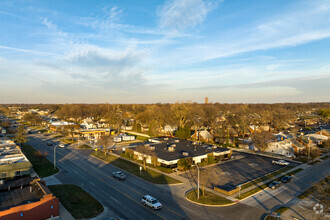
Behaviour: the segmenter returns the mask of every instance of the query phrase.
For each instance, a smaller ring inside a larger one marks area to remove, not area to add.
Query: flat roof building
[[[3,179],[7,179],[19,176],[29,175],[30,174],[30,170],[32,166],[31,164],[21,150],[13,141],[9,140],[0,139],[0,180]]]
[[[181,139],[168,137],[163,137],[161,138],[155,138],[149,139],[149,142],[141,144],[150,150],[147,152],[142,152],[138,146],[130,148],[129,149],[133,150],[137,158],[141,160],[144,155],[149,153],[147,159],[147,163],[152,163],[152,157],[157,158],[157,164],[162,166],[169,167],[176,167],[179,159],[186,158],[192,158],[192,161],[194,164],[201,163],[203,159],[207,158],[209,154],[218,158],[219,160],[224,159],[229,159],[232,153],[230,149],[225,148],[214,145],[204,144],[198,144],[200,143]]]

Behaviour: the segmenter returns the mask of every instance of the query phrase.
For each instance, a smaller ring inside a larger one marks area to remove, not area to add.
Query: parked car
[[[292,176],[285,176],[281,178],[281,182],[283,183],[287,183],[292,181],[293,180]]]
[[[49,146],[52,146],[53,145],[52,142],[47,142],[48,147]]]
[[[63,144],[59,144],[60,149],[61,148],[64,148],[66,146]]]
[[[271,182],[268,186],[269,188],[274,189],[279,187],[281,183],[277,181],[275,181]]]
[[[288,162],[284,160],[279,160],[277,161],[273,160],[272,163],[278,165],[289,165],[289,162]]]
[[[148,206],[154,210],[157,210],[162,208],[162,204],[155,198],[149,195],[146,195],[142,197],[142,204],[146,206]]]
[[[120,171],[115,171],[117,172],[113,172],[112,175],[113,177],[118,179],[119,180],[124,180],[125,178],[125,177],[124,173]]]

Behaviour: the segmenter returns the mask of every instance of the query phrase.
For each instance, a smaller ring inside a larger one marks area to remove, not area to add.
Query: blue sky
[[[330,2],[326,0],[298,0],[294,1],[282,0],[253,1],[235,0],[192,0],[162,1],[158,0],[116,1],[73,1],[1,0],[0,5],[0,103],[140,103],[171,102],[203,102],[205,95],[213,102],[228,103],[321,102],[330,100]]]

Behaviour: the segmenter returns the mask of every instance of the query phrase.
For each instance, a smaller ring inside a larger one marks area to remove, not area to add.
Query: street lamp
[[[57,144],[54,148],[54,170],[56,170],[56,147],[60,146],[58,145]]]
[[[198,187],[197,191],[198,189],[197,199],[199,199],[199,193],[200,195],[199,190],[200,186],[199,181],[199,169],[198,165],[192,165],[192,167],[197,167],[198,173]]]

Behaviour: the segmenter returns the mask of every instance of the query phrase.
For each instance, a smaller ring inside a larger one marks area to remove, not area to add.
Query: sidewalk
[[[252,186],[240,191],[240,194],[244,193],[253,189],[259,186],[269,183],[282,176],[287,174],[300,168],[304,169],[304,170],[310,166],[306,164],[302,164],[300,165],[295,167],[282,173],[281,173],[270,179],[268,179],[264,181],[258,183]],[[231,196],[234,197],[238,196],[238,193],[236,193]]]

